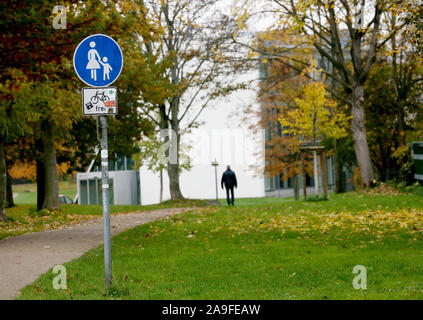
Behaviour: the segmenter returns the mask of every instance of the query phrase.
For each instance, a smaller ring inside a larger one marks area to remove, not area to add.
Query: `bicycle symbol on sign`
[[[106,95],[105,95],[104,91],[97,91],[95,95],[92,97],[91,98],[91,102],[92,104],[96,104],[100,101],[105,102],[110,100],[110,98]]]

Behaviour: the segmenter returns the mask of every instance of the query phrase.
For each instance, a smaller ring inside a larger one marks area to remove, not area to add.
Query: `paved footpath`
[[[64,263],[79,257],[87,251],[98,246],[103,244],[103,227],[102,218],[97,218],[85,222],[81,224],[63,229],[40,232],[22,235],[6,239],[0,241],[0,300],[10,299],[14,299],[18,294],[21,289],[35,281],[38,277],[45,273],[55,265]],[[111,215],[111,227],[112,235],[115,235],[127,229],[176,214],[191,210],[194,208],[178,208],[176,209],[164,209],[149,211],[115,215]]]

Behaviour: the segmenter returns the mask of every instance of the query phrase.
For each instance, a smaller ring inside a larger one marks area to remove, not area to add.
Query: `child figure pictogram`
[[[102,64],[103,68],[103,80],[106,80],[106,76],[108,80],[109,79],[110,79],[109,73],[113,70],[109,63],[107,63],[108,59],[107,57],[103,57],[102,61],[100,60],[99,62]]]

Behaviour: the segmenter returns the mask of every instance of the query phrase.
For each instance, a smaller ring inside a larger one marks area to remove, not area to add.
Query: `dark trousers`
[[[226,189],[227,201],[228,205],[234,205],[234,187],[226,187]],[[231,193],[231,197],[230,199],[229,190]]]

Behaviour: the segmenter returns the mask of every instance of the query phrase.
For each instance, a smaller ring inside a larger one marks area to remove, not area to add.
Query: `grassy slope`
[[[33,284],[23,290],[21,299],[98,299],[111,298],[134,299],[378,299],[423,299],[423,277],[422,234],[414,229],[422,230],[423,198],[415,195],[367,195],[347,194],[333,197],[330,201],[306,202],[258,200],[240,200],[236,208],[205,208],[200,212],[184,214],[129,230],[113,239],[113,262],[114,286],[106,291],[103,287],[103,270],[102,247],[92,250],[79,259],[66,264],[68,272],[68,290],[54,290],[52,286],[53,272],[48,272]],[[364,265],[367,269],[367,290],[361,291],[352,288],[352,270],[355,265]]]

